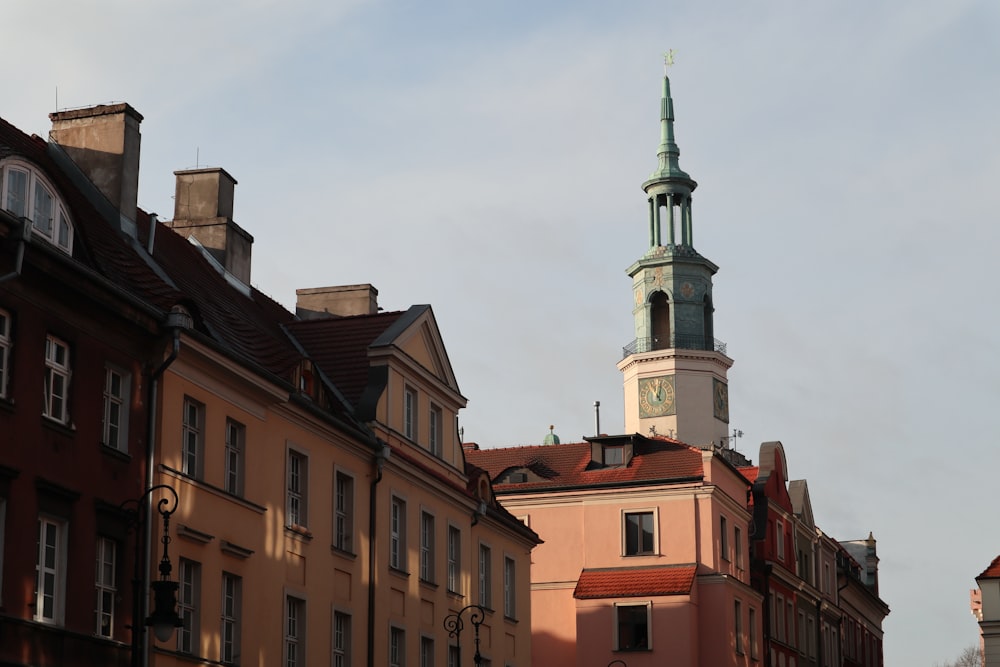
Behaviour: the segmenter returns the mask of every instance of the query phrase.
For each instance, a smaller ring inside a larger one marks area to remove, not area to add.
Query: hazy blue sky
[[[884,626],[886,666],[908,667],[950,660],[978,637],[967,599],[975,577],[1000,551],[996,526],[1000,386],[996,254],[1000,205],[1000,4],[990,0],[851,2],[561,2],[204,0],[59,2],[39,0],[5,6],[1,115],[25,131],[46,135],[58,88],[59,108],[126,100],[144,114],[140,206],[172,218],[173,170],[206,165],[225,167],[237,180],[235,220],[255,236],[252,282],[291,308],[296,288],[372,282],[387,310],[432,303],[468,406],[462,415],[466,438],[488,446],[541,442],[551,422],[565,442],[593,433],[593,400],[602,402],[602,431],[622,429],[621,347],[632,339],[631,288],[625,269],[647,249],[646,204],[640,185],[655,167],[662,51],[679,51],[672,77],[682,167],[701,184],[694,196],[694,241],[699,251],[721,267],[715,281],[716,335],[729,344],[732,425],[745,433],[736,446],[756,461],[761,441],[783,441],[792,478],[807,478],[818,524],[837,539],[878,537],[882,596],[893,609]]]

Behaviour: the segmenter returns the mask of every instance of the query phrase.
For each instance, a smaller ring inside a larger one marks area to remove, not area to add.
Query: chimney
[[[140,148],[139,125],[144,118],[126,102],[51,113],[52,129],[49,137],[61,147],[91,181],[107,198],[123,216],[134,223],[136,218]]]
[[[296,315],[301,319],[315,319],[332,316],[343,316],[376,314],[379,310],[377,302],[378,290],[370,284],[353,285],[302,289],[297,289]]]
[[[194,237],[223,268],[230,275],[246,286],[250,286],[251,256],[253,237],[233,221],[234,187],[238,182],[222,168],[203,168],[199,169],[176,171],[175,204],[174,219],[164,223],[185,238]]]

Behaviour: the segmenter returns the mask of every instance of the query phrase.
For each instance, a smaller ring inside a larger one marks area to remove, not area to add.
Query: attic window
[[[526,483],[528,480],[528,473],[523,469],[517,469],[507,472],[499,481],[499,483],[509,484]]]
[[[607,445],[603,447],[603,462],[605,466],[620,466],[624,465],[624,446],[609,446]]]
[[[0,205],[14,215],[31,221],[32,233],[45,239],[68,254],[72,254],[73,227],[64,205],[55,193],[55,189],[44,175],[25,162],[12,160],[0,163]]]

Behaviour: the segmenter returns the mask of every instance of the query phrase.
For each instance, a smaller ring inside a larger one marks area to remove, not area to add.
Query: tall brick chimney
[[[194,237],[227,272],[246,286],[250,286],[251,256],[253,237],[233,221],[234,187],[238,182],[227,172],[222,167],[175,171],[176,181],[174,219],[164,223],[186,238]]]
[[[139,126],[144,117],[126,102],[51,113],[52,129],[49,137],[57,143],[122,215],[134,223],[136,217],[141,136]]]

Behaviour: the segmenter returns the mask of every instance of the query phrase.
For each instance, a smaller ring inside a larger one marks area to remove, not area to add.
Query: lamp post
[[[479,605],[468,605],[458,612],[447,616],[444,620],[444,627],[448,632],[450,637],[455,639],[455,646],[457,650],[457,667],[461,667],[461,633],[464,628],[464,622],[462,617],[465,612],[470,611],[468,619],[473,626],[475,646],[474,663],[476,667],[480,667],[482,660],[479,648],[480,644],[479,630],[485,618],[485,609]]]
[[[139,620],[142,615],[142,589],[139,583],[145,584],[148,579],[148,572],[140,572],[141,565],[139,535],[142,531],[136,529],[136,543],[133,587],[132,634],[132,655],[131,664],[135,667],[140,667],[144,627],[148,626],[152,627],[154,636],[161,642],[168,641],[175,628],[182,627],[183,623],[176,610],[178,583],[170,579],[172,568],[168,553],[170,516],[177,510],[178,498],[176,491],[168,485],[162,484],[150,487],[139,499],[126,501],[120,506],[123,510],[126,505],[135,504],[137,509],[130,511],[130,523],[137,528],[141,527],[150,517],[142,515],[143,502],[153,491],[162,490],[168,492],[170,497],[163,497],[156,503],[156,509],[163,519],[163,533],[160,540],[163,546],[162,556],[158,568],[160,575],[159,580],[149,583],[154,599],[154,608],[151,614],[140,624]]]

